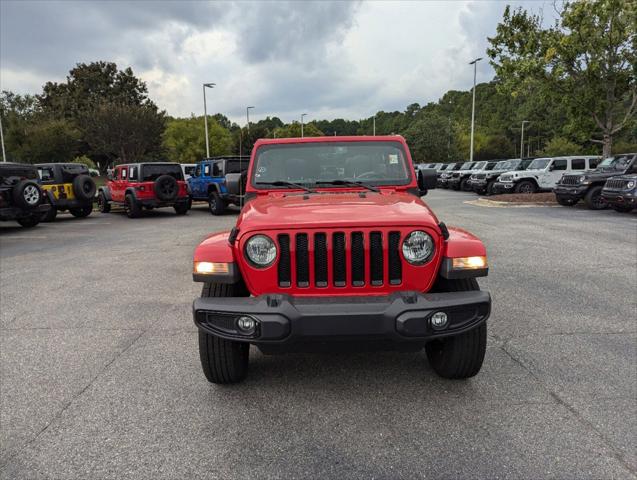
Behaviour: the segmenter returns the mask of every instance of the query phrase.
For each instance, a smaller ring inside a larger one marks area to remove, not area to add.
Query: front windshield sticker
[[[391,164],[398,164],[399,162],[398,157],[399,156],[395,154],[391,154],[389,155],[388,156],[390,165]]]

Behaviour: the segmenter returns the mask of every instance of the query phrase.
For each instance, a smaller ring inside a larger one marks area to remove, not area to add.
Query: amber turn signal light
[[[201,262],[194,261],[194,272],[198,274],[212,274],[229,273],[229,263]]]
[[[487,260],[486,256],[474,256],[470,257],[460,257],[452,259],[452,268],[461,270],[464,269],[482,269],[487,267]]]

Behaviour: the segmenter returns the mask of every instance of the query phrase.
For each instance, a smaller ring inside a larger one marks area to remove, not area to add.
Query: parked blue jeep
[[[207,201],[212,215],[221,215],[230,203],[241,207],[246,181],[249,157],[229,156],[207,158],[198,163],[194,172],[188,181],[192,201]]]

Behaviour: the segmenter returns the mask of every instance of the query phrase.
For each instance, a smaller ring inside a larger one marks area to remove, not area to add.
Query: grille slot
[[[305,233],[300,233],[296,235],[296,249],[295,253],[296,265],[296,283],[298,287],[309,287],[309,264],[308,241],[308,235]]]
[[[289,235],[285,234],[278,234],[278,241],[280,249],[280,254],[278,266],[278,283],[280,287],[291,287],[290,270],[290,262]]]
[[[399,252],[400,242],[400,232],[390,232],[388,240],[388,256],[389,278],[389,283],[392,285],[397,285],[402,283],[402,266]]]
[[[362,232],[353,232],[351,235],[351,256],[352,286],[365,286],[365,258],[363,234]]]
[[[314,261],[315,283],[316,287],[327,287],[328,283],[328,263],[327,244],[326,233],[317,233],[314,237]]]
[[[345,238],[345,233],[333,233],[333,267],[334,285],[338,287],[344,287],[347,281],[346,270]]]
[[[384,269],[382,236],[381,232],[371,232],[370,237],[369,261],[370,265],[370,280],[372,285],[378,286],[383,284],[383,271]]]
[[[575,185],[579,184],[579,176],[563,176],[560,182],[564,185]]]

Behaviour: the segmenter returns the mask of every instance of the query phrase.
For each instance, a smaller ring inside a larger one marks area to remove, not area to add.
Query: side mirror
[[[437,174],[436,170],[432,169],[422,169],[418,171],[418,175],[417,179],[418,183],[418,187],[420,191],[420,195],[422,196],[426,195],[429,190],[436,188],[437,180]]]

